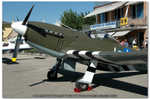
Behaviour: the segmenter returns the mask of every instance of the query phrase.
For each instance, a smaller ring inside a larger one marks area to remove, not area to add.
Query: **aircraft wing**
[[[66,52],[67,56],[73,58],[81,60],[88,60],[86,61],[94,60],[98,61],[98,67],[102,69],[106,69],[112,71],[118,72],[119,71],[125,71],[134,70],[143,71],[147,70],[147,57],[148,51],[147,49],[145,50],[130,52],[120,52],[104,51],[81,51],[73,50],[69,50]]]

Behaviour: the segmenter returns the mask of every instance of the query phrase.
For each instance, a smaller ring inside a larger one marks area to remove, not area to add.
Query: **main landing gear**
[[[47,74],[47,78],[49,81],[54,80],[56,80],[58,75],[58,71],[62,61],[62,59],[57,58],[57,60],[56,64],[53,68],[49,70]]]
[[[89,86],[90,85],[86,83],[76,82],[75,85],[74,92],[77,92],[78,93],[82,91],[89,91],[93,89],[91,88],[93,87]]]
[[[74,92],[87,91],[89,91],[93,89],[91,88],[93,87],[89,86],[92,82],[94,75],[96,71],[97,63],[96,61],[91,61],[87,69],[87,70],[81,79],[78,80],[75,84]],[[58,71],[59,70],[62,68],[60,67],[64,65],[65,61],[59,58],[57,58],[57,61],[55,65],[47,74],[47,79],[51,81],[51,80],[55,80],[57,79]],[[69,63],[65,65],[66,67],[70,65],[71,65],[70,67],[68,67],[71,71],[72,69],[73,68],[70,68],[74,66],[72,62],[72,66],[71,63],[69,61]],[[65,70],[68,71],[68,69]],[[66,62],[67,63],[67,60]]]
[[[89,91],[92,90],[92,87],[88,85],[91,84],[95,73],[96,72],[97,62],[92,60],[90,64],[87,69],[87,70],[82,78],[77,81],[75,85],[76,89],[75,87],[74,92],[87,91],[85,90]]]

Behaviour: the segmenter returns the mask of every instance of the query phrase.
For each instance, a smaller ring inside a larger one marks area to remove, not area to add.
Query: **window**
[[[143,18],[144,14],[143,16],[144,13],[143,12],[144,9],[143,8],[143,3],[139,3],[135,5],[132,5],[131,8],[131,17],[134,18]]]
[[[136,6],[134,5],[131,7],[132,9],[131,13],[132,17],[132,18],[136,18]]]
[[[106,23],[107,21],[107,13],[103,13],[101,14],[100,15],[100,22],[102,23]]]
[[[3,47],[8,46],[10,44],[8,43],[3,43]]]
[[[143,3],[139,3],[137,6],[137,16],[136,14],[137,18],[143,18]]]
[[[101,14],[100,15],[100,22],[103,23],[105,22],[105,14],[103,13]]]
[[[116,20],[120,20],[121,16],[121,11],[120,10],[122,9],[116,9],[115,12],[115,18]]]
[[[120,17],[123,18],[124,16],[124,8],[119,9],[121,10],[121,12]]]
[[[118,10],[118,19],[122,18],[121,17],[121,12],[119,8]]]

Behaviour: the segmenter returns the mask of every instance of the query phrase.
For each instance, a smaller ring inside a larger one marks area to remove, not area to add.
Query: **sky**
[[[57,22],[55,21],[60,21],[60,18],[64,11],[71,9],[74,11],[76,11],[78,13],[89,11],[93,11],[93,7],[95,6],[95,2],[76,2],[60,2],[56,1],[50,2],[46,1],[48,2],[12,2],[8,1],[6,2],[2,2],[3,7],[2,8],[2,17],[3,21],[11,22],[13,21],[11,20],[16,21],[16,18],[20,19],[18,20],[23,20],[26,15],[27,14],[29,10],[32,6],[34,4],[35,6],[30,17],[29,21],[43,21],[47,23],[55,24]]]

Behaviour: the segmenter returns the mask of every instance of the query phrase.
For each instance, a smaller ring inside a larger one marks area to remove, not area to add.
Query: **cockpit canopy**
[[[88,35],[89,38],[93,39],[97,38],[104,39],[111,38],[113,37],[109,34],[103,32],[99,33],[101,32],[91,31],[86,31],[88,32],[84,32]]]

